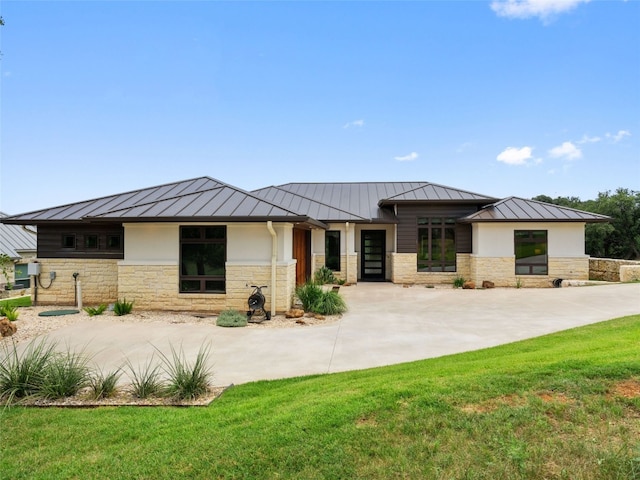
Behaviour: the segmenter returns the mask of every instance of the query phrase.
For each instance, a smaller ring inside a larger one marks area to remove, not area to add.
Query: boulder
[[[495,283],[491,281],[485,280],[482,283],[482,288],[488,289],[495,288]]]
[[[8,318],[3,318],[1,319],[0,320],[0,334],[2,337],[6,337],[11,336],[17,331],[17,328],[15,324],[7,319]]]
[[[471,281],[465,281],[462,288],[465,289],[475,289],[476,287],[475,282]]]
[[[300,318],[304,316],[304,310],[300,309],[291,309],[285,313],[285,317],[288,318]]]

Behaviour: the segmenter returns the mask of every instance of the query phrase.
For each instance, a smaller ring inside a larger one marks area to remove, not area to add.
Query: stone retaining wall
[[[628,281],[632,281],[640,279],[640,261],[624,260],[616,259],[591,258],[589,262],[589,279],[592,280],[613,282]]]

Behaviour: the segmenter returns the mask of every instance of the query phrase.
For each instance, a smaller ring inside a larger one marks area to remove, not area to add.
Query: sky
[[[0,11],[5,23],[0,32],[0,212],[17,214],[207,175],[246,190],[292,182],[426,181],[496,197],[569,196],[587,200],[617,188],[640,189],[640,1],[632,0],[318,1],[36,1],[2,0]]]

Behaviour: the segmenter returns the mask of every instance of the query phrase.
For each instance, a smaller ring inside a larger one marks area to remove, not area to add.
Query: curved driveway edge
[[[125,324],[102,320],[81,322],[50,333],[49,338],[72,350],[85,350],[105,372],[122,366],[126,357],[134,366],[146,364],[157,348],[170,357],[170,345],[183,349],[188,359],[194,359],[201,345],[210,342],[215,385],[239,384],[252,381],[354,370],[418,360],[494,346],[627,315],[640,314],[640,283],[565,288],[461,290],[402,286],[384,283],[360,283],[354,286],[340,288],[350,309],[339,322],[327,325],[274,329],[223,328],[210,325],[147,323]]]

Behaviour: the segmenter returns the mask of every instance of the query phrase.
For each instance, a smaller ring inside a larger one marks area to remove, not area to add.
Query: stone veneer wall
[[[37,295],[37,305],[75,305],[75,284],[73,273],[79,273],[78,280],[81,284],[82,298],[83,305],[97,305],[103,303],[114,303],[118,298],[118,260],[106,259],[38,259],[41,266],[41,283],[45,286],[52,285],[46,289],[38,286]],[[52,271],[56,271],[56,278],[51,284],[50,275]],[[34,286],[32,283],[31,288],[32,299],[34,297]]]
[[[615,282],[623,281],[633,281],[635,275],[633,273],[634,269],[624,268],[625,276],[624,280],[621,277],[621,267],[626,266],[636,267],[640,268],[640,261],[625,260],[617,259],[591,258],[589,261],[589,279],[591,280]]]
[[[459,276],[470,278],[471,259],[469,254],[457,254],[456,263],[456,272],[417,272],[417,253],[391,253],[391,282],[398,284],[415,284],[424,285],[447,284],[453,284],[454,279]]]
[[[333,272],[335,277],[338,279],[344,279],[348,283],[357,283],[358,271],[358,253],[351,253],[348,258],[349,263],[348,274],[348,278],[345,277],[346,273],[347,257],[346,255],[341,255],[341,263],[339,272]],[[313,254],[313,267],[312,274],[325,265],[325,254]]]
[[[548,261],[548,275],[515,275],[515,257],[480,257],[471,255],[471,278],[479,288],[485,280],[493,282],[497,287],[513,287],[517,286],[526,287],[550,287],[554,279],[559,278],[567,280],[588,280],[589,262],[587,257],[551,257]]]
[[[159,310],[178,310],[212,312],[218,312],[228,309],[234,309],[242,312],[247,310],[247,300],[252,291],[251,285],[268,285],[264,292],[267,310],[271,311],[271,264],[252,265],[228,263],[226,267],[226,294],[178,293],[178,266],[162,264],[154,265],[132,265],[124,263],[119,266],[119,295],[135,302],[135,306],[142,309]],[[284,264],[278,263],[276,270],[277,293],[276,300],[276,311],[281,312],[290,309],[295,283],[295,261]]]

